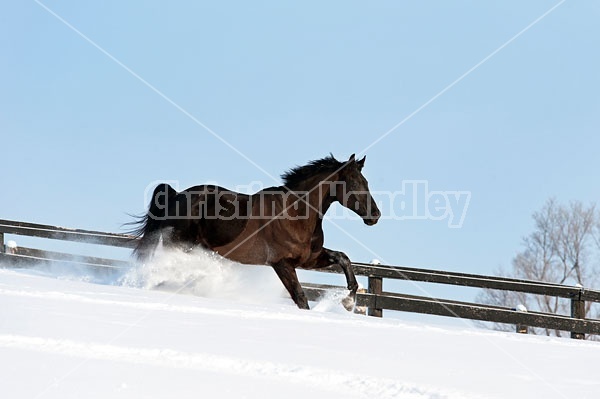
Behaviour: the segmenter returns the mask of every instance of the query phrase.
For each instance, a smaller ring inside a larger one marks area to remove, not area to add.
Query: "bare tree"
[[[566,206],[558,204],[555,199],[549,199],[541,210],[533,214],[535,229],[531,234],[523,239],[523,250],[516,254],[512,262],[512,269],[508,272],[500,271],[501,275],[524,279],[564,284],[578,284],[589,288],[597,286],[598,281],[597,276],[600,247],[600,220],[594,204],[587,206],[578,201],[573,201]],[[570,315],[570,304],[567,299],[545,296],[493,290],[484,290],[479,298],[482,302],[495,305],[514,307],[521,304],[531,311],[540,311],[548,313]],[[545,329],[533,329],[532,333],[562,336],[560,331]],[[588,302],[586,310],[588,315],[595,311]],[[510,327],[505,325],[494,325],[496,329],[506,330]]]

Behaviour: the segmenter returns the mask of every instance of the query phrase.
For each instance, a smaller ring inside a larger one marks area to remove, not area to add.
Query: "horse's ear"
[[[355,154],[352,154],[347,162],[354,162],[355,160]]]
[[[364,165],[366,158],[366,154],[364,157],[356,162],[360,170],[364,167]]]

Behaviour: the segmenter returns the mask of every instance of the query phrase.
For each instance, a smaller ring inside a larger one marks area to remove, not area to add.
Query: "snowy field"
[[[461,328],[443,328],[412,321],[371,318],[342,311],[335,296],[313,305],[311,311],[299,311],[289,299],[281,298],[281,287],[270,269],[247,268],[242,271],[220,265],[216,274],[175,266],[180,264],[176,259],[159,270],[142,268],[114,281],[102,281],[96,276],[67,276],[55,270],[0,270],[0,393],[3,398],[150,398],[415,398],[598,398],[600,394],[600,372],[596,366],[600,355],[600,343],[502,333],[476,329],[469,321]],[[212,291],[228,282],[230,289]],[[157,285],[170,292],[146,289]],[[186,289],[178,293],[174,291],[187,284]]]

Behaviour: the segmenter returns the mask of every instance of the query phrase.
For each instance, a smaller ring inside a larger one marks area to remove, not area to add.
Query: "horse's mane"
[[[336,160],[331,153],[329,156],[316,160],[311,161],[305,165],[295,167],[284,173],[281,177],[283,180],[285,186],[289,188],[297,188],[304,182],[317,174],[326,173],[333,173],[342,168],[345,163]]]

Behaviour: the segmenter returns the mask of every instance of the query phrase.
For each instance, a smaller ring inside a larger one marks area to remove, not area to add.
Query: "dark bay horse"
[[[380,217],[380,212],[369,191],[367,181],[361,173],[366,157],[356,161],[354,154],[346,162],[340,162],[331,155],[293,169],[282,175],[284,186],[267,188],[251,195],[242,194],[214,185],[199,185],[177,193],[169,184],[159,184],[154,191],[147,214],[138,221],[139,228],[135,231],[141,238],[134,252],[140,261],[150,258],[161,237],[164,246],[178,248],[188,251],[197,246],[214,251],[228,259],[245,264],[264,264],[272,266],[299,309],[309,309],[308,301],[298,280],[295,268],[301,266],[311,269],[323,268],[335,264],[343,268],[353,304],[358,286],[349,258],[344,253],[325,248],[322,226],[323,217],[332,203],[337,202],[359,215],[367,225],[374,225]]]

